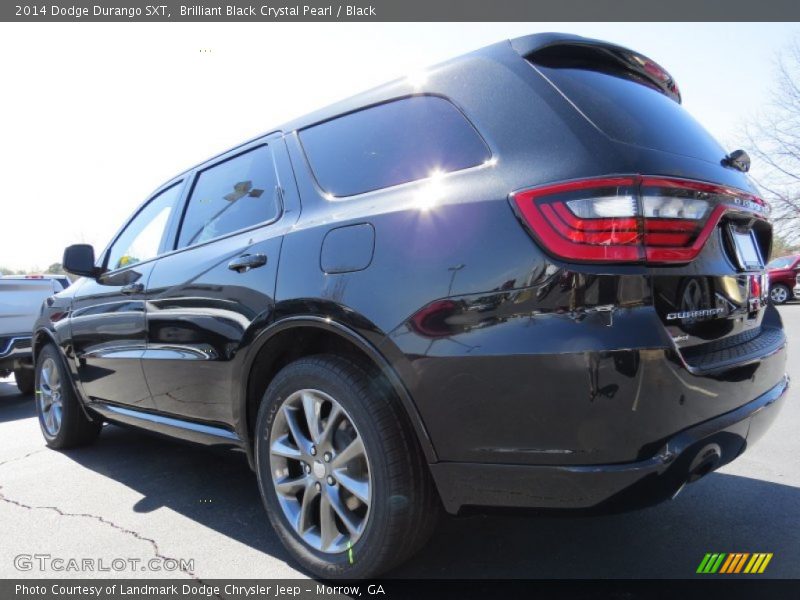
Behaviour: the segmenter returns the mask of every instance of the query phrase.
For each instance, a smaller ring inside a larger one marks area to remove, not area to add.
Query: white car
[[[64,275],[19,275],[0,277],[0,377],[6,377],[13,371],[17,386],[21,393],[28,394],[34,390],[34,374],[31,356],[31,341],[33,325],[40,312],[43,301],[48,297],[70,286],[70,280]]]

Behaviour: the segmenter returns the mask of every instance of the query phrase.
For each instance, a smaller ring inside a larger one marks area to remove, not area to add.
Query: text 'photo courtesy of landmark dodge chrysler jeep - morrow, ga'
[[[750,161],[742,150],[727,154],[684,109],[673,77],[648,57],[609,43],[563,34],[537,34],[493,45],[428,69],[423,79],[395,81],[294,121],[181,173],[156,190],[97,257],[89,245],[67,247],[62,264],[83,279],[46,301],[34,333],[38,417],[48,445],[58,449],[94,441],[106,420],[199,442],[242,449],[255,471],[266,511],[278,536],[305,570],[325,578],[380,575],[408,557],[426,541],[442,509],[457,514],[464,506],[608,510],[656,503],[741,454],[773,421],[786,394],[786,340],[779,314],[770,302],[764,264],[773,243],[767,208],[745,173]]]

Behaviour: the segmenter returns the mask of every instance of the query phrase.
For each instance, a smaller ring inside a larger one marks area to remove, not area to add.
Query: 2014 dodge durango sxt
[[[425,542],[440,512],[479,506],[604,510],[655,503],[740,455],[773,421],[787,389],[785,338],[779,314],[769,303],[763,265],[773,241],[766,208],[746,174],[750,162],[743,150],[726,153],[682,107],[677,85],[662,67],[637,52],[603,42],[562,34],[537,34],[494,45],[429,69],[422,78],[395,81],[288,124],[199,164],[164,184],[138,209],[98,258],[86,244],[66,248],[63,265],[83,280],[46,301],[34,335],[38,416],[47,445],[59,449],[94,441],[105,421],[244,450],[256,474],[267,513],[278,536],[305,569],[323,577],[375,576],[404,560]]]

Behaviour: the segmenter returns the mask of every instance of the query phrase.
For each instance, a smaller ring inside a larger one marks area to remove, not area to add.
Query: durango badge
[[[723,308],[714,308],[712,309],[707,309],[687,311],[668,313],[666,317],[667,320],[685,319],[694,318],[700,318],[704,317],[715,316],[723,312]]]

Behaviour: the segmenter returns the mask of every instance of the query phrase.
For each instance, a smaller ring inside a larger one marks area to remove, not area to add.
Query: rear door
[[[174,251],[159,260],[150,278],[147,291],[147,349],[143,357],[143,367],[157,408],[160,412],[188,419],[227,426],[233,423],[231,395],[233,387],[234,360],[245,337],[254,324],[267,321],[271,315],[286,212],[283,205],[283,189],[290,183],[281,181],[276,170],[276,154],[286,153],[282,139],[271,137],[237,150],[197,169],[174,240]]]
[[[152,402],[143,374],[140,360],[146,344],[145,313],[145,286],[154,264],[154,260],[163,249],[165,230],[179,199],[183,185],[179,182],[162,191],[145,204],[125,227],[100,259],[105,272],[95,280],[86,278],[75,293],[72,313],[70,321],[79,377],[85,393],[90,400],[152,409]]]

